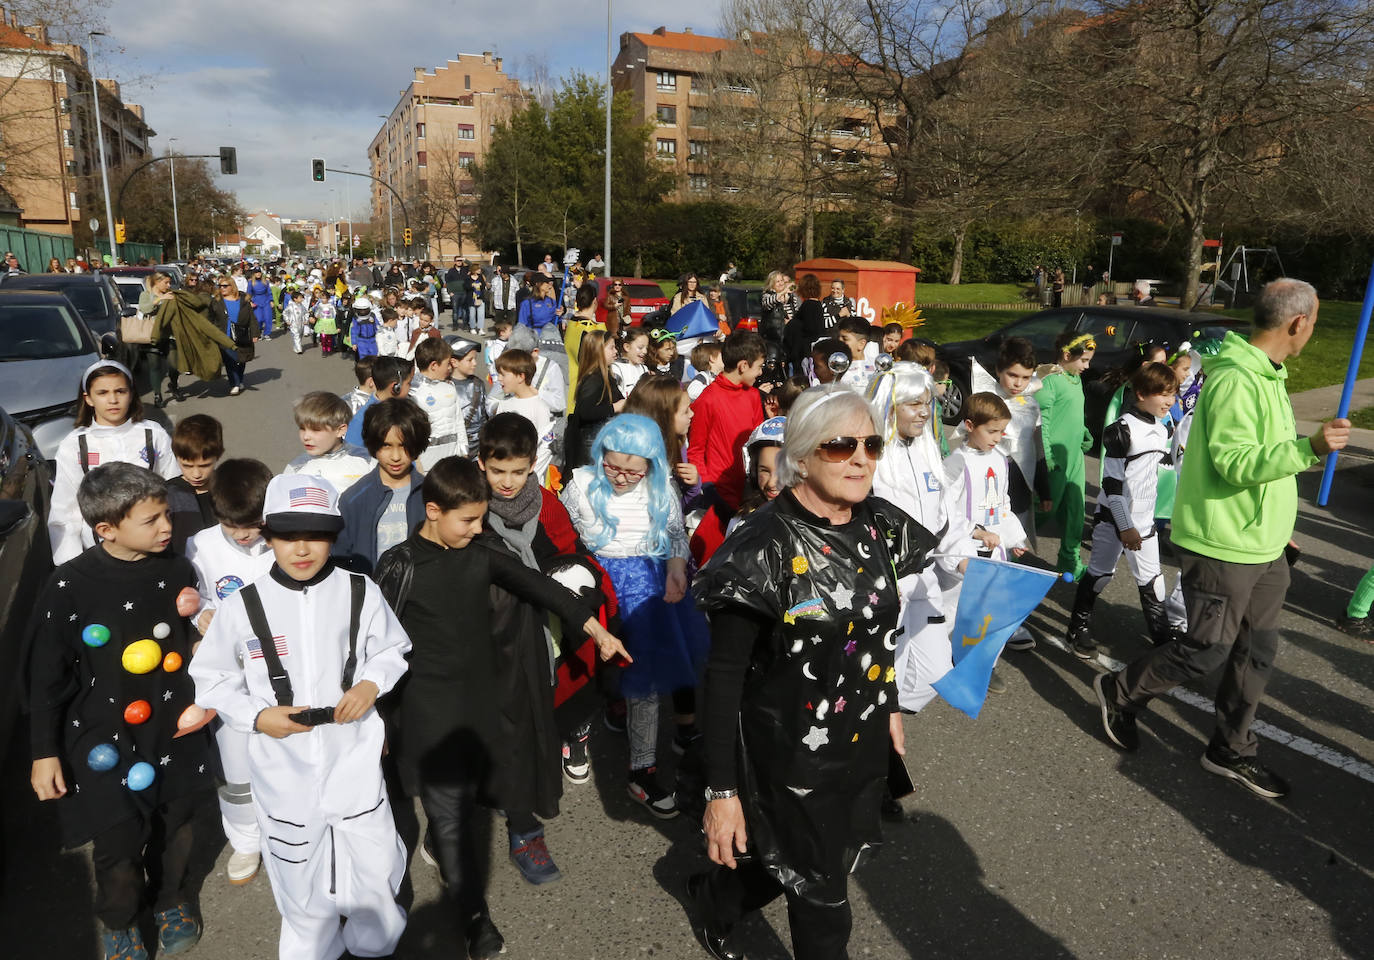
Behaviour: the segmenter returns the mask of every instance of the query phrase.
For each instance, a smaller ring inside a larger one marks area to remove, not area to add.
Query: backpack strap
[[[87,437],[84,432],[78,435],[79,459],[81,469],[84,474],[89,472],[89,454]]]
[[[538,369],[536,375],[535,379],[531,386],[534,390],[538,391],[547,375],[549,367],[553,362],[545,357],[545,362],[542,368]]]
[[[151,428],[145,428],[145,449],[148,465],[148,469],[154,469],[156,456],[153,441],[153,433]]]
[[[243,596],[245,607],[249,620],[260,646],[263,659],[268,671],[269,681],[280,706],[292,706],[294,698],[290,680],[277,653],[271,630],[266,618],[259,593],[255,585],[251,583],[240,589],[239,593]]]
[[[361,574],[350,573],[350,605],[349,650],[342,678],[342,688],[345,692],[351,688],[357,663],[356,649],[362,608],[365,595],[365,579]]]

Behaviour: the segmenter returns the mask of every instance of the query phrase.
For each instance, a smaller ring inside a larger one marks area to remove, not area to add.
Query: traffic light
[[[413,236],[411,228],[407,227],[403,231],[403,244],[408,247],[412,245],[412,236]]]
[[[115,240],[117,244],[124,244],[126,241],[126,232],[125,223],[122,221],[116,221],[115,228]]]
[[[314,182],[325,182],[326,177],[325,160],[321,158],[316,158],[311,160],[312,178]]]
[[[221,172],[224,175],[237,175],[237,169],[236,148],[220,146],[219,153]]]

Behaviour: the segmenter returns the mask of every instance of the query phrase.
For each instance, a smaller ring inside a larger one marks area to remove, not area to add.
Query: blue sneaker
[[[189,904],[184,903],[156,913],[154,918],[158,928],[159,956],[173,956],[191,949],[198,943],[202,932],[201,922],[192,912]]]
[[[105,960],[149,960],[149,956],[142,940],[141,934],[136,925],[125,929],[116,930],[102,929],[101,940]]]
[[[524,879],[530,884],[539,885],[559,880],[562,875],[548,852],[543,829],[524,836],[512,834],[510,838],[510,858],[520,871]]]

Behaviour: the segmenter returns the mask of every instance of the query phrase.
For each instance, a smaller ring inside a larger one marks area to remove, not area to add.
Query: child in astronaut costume
[[[251,733],[248,749],[252,791],[263,840],[264,860],[282,920],[279,947],[281,960],[334,960],[346,950],[358,957],[386,956],[395,950],[407,917],[395,900],[405,869],[405,850],[395,830],[380,765],[385,730],[373,704],[377,696],[390,690],[406,671],[410,641],[373,582],[331,566],[328,548],[342,526],[337,493],[327,481],[313,476],[284,474],[268,483],[264,523],[276,560],[269,574],[229,596],[221,605],[190,668],[200,705],[214,709],[233,728]],[[333,707],[333,720],[310,726],[301,724],[305,707]]]
[[[952,668],[951,644],[946,620],[953,620],[954,608],[945,604],[936,571],[937,566],[956,577],[960,560],[955,554],[961,542],[971,535],[972,523],[952,513],[943,479],[943,466],[934,436],[927,426],[932,415],[934,380],[924,368],[913,362],[899,362],[870,382],[868,398],[883,416],[884,454],[874,473],[873,492],[896,505],[940,539],[936,563],[897,582],[902,602],[900,644],[894,656],[900,707],[914,712],[920,710],[937,695],[931,684]]]
[[[1112,579],[1118,559],[1125,551],[1128,566],[1136,581],[1151,641],[1158,645],[1176,638],[1176,629],[1166,608],[1166,586],[1160,564],[1157,531],[1154,519],[1160,463],[1171,463],[1172,431],[1166,417],[1178,390],[1176,376],[1169,366],[1154,361],[1139,368],[1132,379],[1136,404],[1103,432],[1104,471],[1087,573],[1078,586],[1067,636],[1075,654],[1086,660],[1096,656],[1096,644],[1091,631],[1091,616],[1097,597]]]

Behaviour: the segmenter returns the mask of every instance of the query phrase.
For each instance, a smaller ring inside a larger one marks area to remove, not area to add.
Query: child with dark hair
[[[251,459],[230,459],[220,464],[210,481],[210,496],[219,524],[198,533],[187,544],[186,556],[195,569],[200,593],[200,609],[193,623],[202,635],[207,632],[219,605],[236,591],[269,572],[274,555],[262,534],[265,491],[273,473],[263,462]],[[225,781],[218,790],[222,826],[232,851],[226,868],[230,884],[241,885],[250,882],[260,870],[261,835],[252,801],[248,756],[248,736],[218,722],[212,727]]]
[[[830,358],[837,353],[847,357],[849,352],[846,346],[838,339],[834,337],[827,337],[812,345],[810,354],[811,366],[811,385],[824,385],[833,382],[837,375],[829,366]]]
[[[443,339],[425,339],[416,348],[414,356],[419,375],[411,391],[411,399],[428,416],[431,426],[430,443],[420,457],[420,469],[427,471],[444,456],[469,456],[465,418],[465,411],[459,389],[453,381],[452,349]]]
[[[373,362],[371,366],[372,372],[368,382],[372,394],[352,414],[344,439],[347,444],[359,447],[364,447],[363,428],[364,416],[370,407],[387,399],[408,397],[412,387],[409,362],[397,357],[376,356],[364,358]]]
[[[265,852],[264,861],[281,921],[278,952],[283,957],[385,956],[393,952],[405,925],[406,913],[395,900],[405,871],[405,850],[396,831],[380,765],[386,736],[374,703],[405,675],[411,643],[377,587],[365,577],[336,569],[329,553],[342,524],[335,490],[325,478],[286,473],[269,481],[264,498],[264,530],[275,560],[269,572],[223,600],[190,667],[198,703],[217,712],[222,721],[248,738],[249,783]]]
[[[173,526],[172,549],[183,554],[188,540],[198,532],[214,525],[216,521],[209,494],[210,484],[216,464],[224,452],[222,427],[219,421],[205,414],[196,414],[181,420],[174,429],[171,439],[172,450],[182,474],[167,481],[168,499]]]
[[[891,322],[882,326],[882,334],[880,345],[882,352],[894,357],[902,341],[905,330],[901,323]]]
[[[452,380],[459,394],[464,427],[467,439],[467,453],[469,457],[475,456],[478,449],[482,426],[487,422],[488,416],[486,385],[476,373],[478,361],[481,355],[481,344],[472,340],[458,339],[452,344]]]
[[[721,344],[716,341],[707,341],[694,346],[690,355],[690,362],[695,372],[686,387],[690,400],[694,402],[706,388],[724,369]]]
[[[493,414],[514,413],[529,419],[539,437],[539,446],[534,465],[534,474],[540,485],[548,485],[548,468],[552,461],[552,445],[554,437],[554,418],[548,405],[531,384],[537,365],[530,351],[507,348],[496,361],[497,378],[505,395],[496,401],[492,410]]]
[[[356,413],[375,394],[375,386],[372,381],[374,364],[378,358],[374,356],[365,356],[357,359],[354,364],[354,371],[358,386],[343,397],[350,409],[351,413]]]
[[[1172,428],[1167,416],[1179,388],[1174,370],[1162,362],[1148,362],[1136,369],[1131,380],[1134,401],[1131,409],[1103,430],[1103,479],[1092,538],[1092,550],[1085,577],[1079,582],[1067,636],[1074,653],[1082,659],[1093,659],[1097,646],[1091,631],[1092,613],[1097,597],[1113,578],[1116,565],[1124,550],[1129,568],[1136,581],[1150,639],[1156,646],[1176,639],[1186,627],[1172,624],[1166,606],[1167,589],[1160,564],[1159,543],[1154,521],[1160,463],[1171,463]]]
[[[485,895],[486,880],[477,848],[479,806],[499,803],[494,765],[507,745],[498,714],[509,678],[500,675],[501,658],[490,618],[490,588],[497,586],[527,603],[553,612],[566,621],[580,623],[586,635],[594,638],[602,659],[625,653],[622,646],[585,608],[581,600],[513,555],[498,535],[482,532],[490,494],[487,475],[471,460],[448,456],[434,465],[421,484],[426,518],[411,537],[382,556],[375,578],[415,643],[410,655],[411,673],[394,697],[401,736],[391,745],[406,794],[420,797],[428,822],[434,852],[471,958],[494,958],[505,942],[490,918]],[[512,856],[525,874],[542,883],[558,877],[541,835],[516,834],[512,823]]]
[[[1085,516],[1085,454],[1093,442],[1084,420],[1084,397],[1081,376],[1089,367],[1096,347],[1094,335],[1070,330],[1060,334],[1055,343],[1058,365],[1056,370],[1043,378],[1043,384],[1036,396],[1041,408],[1043,421],[1043,439],[1051,502],[1050,512],[1060,526],[1061,542],[1057,562],[1058,571],[1071,573],[1080,581],[1086,569],[1080,555],[1080,544]]]
[[[84,370],[75,404],[75,429],[60,442],[55,457],[56,467],[47,523],[54,563],[60,564],[74,558],[95,542],[90,526],[83,521],[77,499],[77,490],[84,475],[93,467],[119,461],[147,467],[169,481],[180,472],[167,433],[157,422],[143,420],[143,406],[128,368],[114,360],[99,360]]]
[[[105,957],[147,956],[137,920],[144,902],[152,905],[161,954],[179,953],[196,944],[202,927],[186,885],[195,813],[209,798],[218,773],[206,731],[195,727],[198,714],[191,682],[183,665],[191,660],[191,635],[186,618],[197,606],[195,573],[189,561],[167,550],[172,533],[163,480],[143,467],[118,461],[91,468],[75,493],[84,524],[92,528],[100,543],[56,567],[35,603],[27,667],[32,757],[31,783],[39,800],[56,800],[64,848],[91,842],[96,887],[95,910]]]
[[[430,443],[431,425],[429,418],[409,399],[391,398],[366,408],[362,431],[365,448],[377,464],[377,468],[351,486],[340,498],[339,507],[345,523],[332,551],[337,561],[356,572],[369,573],[385,551],[407,539],[425,517],[419,490],[424,478],[414,465]]]

